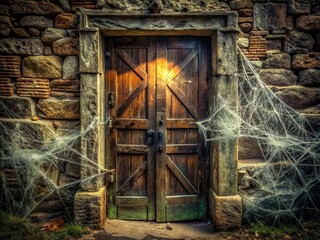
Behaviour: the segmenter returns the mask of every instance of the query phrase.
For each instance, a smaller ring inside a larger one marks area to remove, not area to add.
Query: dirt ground
[[[94,231],[90,234],[82,236],[81,240],[115,240],[142,239],[146,240],[159,239],[173,239],[196,240],[208,239],[219,240],[275,240],[279,239],[286,240],[320,240],[320,222],[316,221],[302,222],[302,228],[295,226],[285,225],[280,228],[267,228],[264,224],[255,229],[242,227],[241,229],[227,232],[214,232],[212,223],[208,222],[169,223],[161,223],[137,221],[107,220],[103,230]]]
[[[160,223],[137,221],[108,220],[107,220],[103,230],[97,231],[90,235],[83,236],[82,240],[89,240],[122,239],[144,239],[148,240],[155,239],[211,239],[219,240],[226,239],[219,233],[214,233],[212,223],[202,222],[174,223]]]

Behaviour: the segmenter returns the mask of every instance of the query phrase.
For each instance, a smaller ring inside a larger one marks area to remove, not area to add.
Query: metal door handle
[[[114,92],[109,92],[108,97],[108,104],[110,108],[114,108],[115,104],[115,98],[114,94],[115,96]]]
[[[158,133],[158,140],[161,141],[163,140],[163,133],[164,132],[160,131]]]
[[[154,141],[155,133],[153,130],[150,129],[148,130],[146,136],[147,134],[147,146],[152,146],[154,145]]]
[[[161,145],[159,146],[158,147],[158,151],[161,152],[163,151],[163,146]]]

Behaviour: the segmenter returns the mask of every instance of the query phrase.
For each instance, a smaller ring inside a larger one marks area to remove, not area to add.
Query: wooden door
[[[205,118],[207,109],[208,71],[209,62],[208,55],[209,48],[205,38],[181,37],[119,37],[107,39],[107,110],[110,128],[107,134],[107,164],[109,168],[116,168],[115,177],[110,177],[108,181],[108,218],[143,220],[176,221],[202,219],[206,218],[207,198],[207,178],[208,160],[203,138],[198,131],[196,121]]]

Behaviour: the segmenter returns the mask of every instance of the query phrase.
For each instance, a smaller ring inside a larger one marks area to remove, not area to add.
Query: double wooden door
[[[115,174],[109,177],[107,185],[108,190],[107,213],[109,218],[138,220],[175,221],[202,219],[206,218],[207,200],[207,182],[208,156],[203,138],[197,128],[196,121],[205,117],[207,110],[209,54],[210,50],[205,37],[116,37],[107,39],[106,75],[107,113],[109,120],[109,127],[107,133],[107,167],[116,169]]]

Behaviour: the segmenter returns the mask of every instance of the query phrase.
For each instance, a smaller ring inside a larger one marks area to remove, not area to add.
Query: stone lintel
[[[95,228],[101,228],[104,224],[106,220],[106,188],[105,186],[94,192],[88,192],[80,190],[75,194],[74,209],[75,221],[79,224],[84,225],[88,225]]]
[[[80,73],[101,73],[101,63],[100,65],[101,59],[100,60],[101,53],[100,38],[100,34],[97,28],[85,28],[80,30],[80,36],[79,42],[80,50],[79,56],[80,62]]]
[[[102,77],[98,74],[81,74],[81,101],[80,105],[81,125],[81,130],[83,134],[81,140],[81,152],[83,156],[82,158],[81,171],[81,179],[82,181],[81,188],[86,191],[97,191],[100,187],[104,185],[104,174],[101,172],[104,167],[104,125],[99,123],[103,121],[103,101],[101,100],[104,92],[103,89],[103,85],[101,82]]]
[[[212,208],[211,210],[212,214],[212,218],[214,229],[219,230],[236,229],[241,227],[242,217],[242,201],[240,195],[226,196],[218,196],[211,188],[209,194]]]
[[[238,69],[237,68],[238,61],[237,60],[237,31],[217,31],[213,37],[212,60],[212,67],[213,75],[235,75]]]

